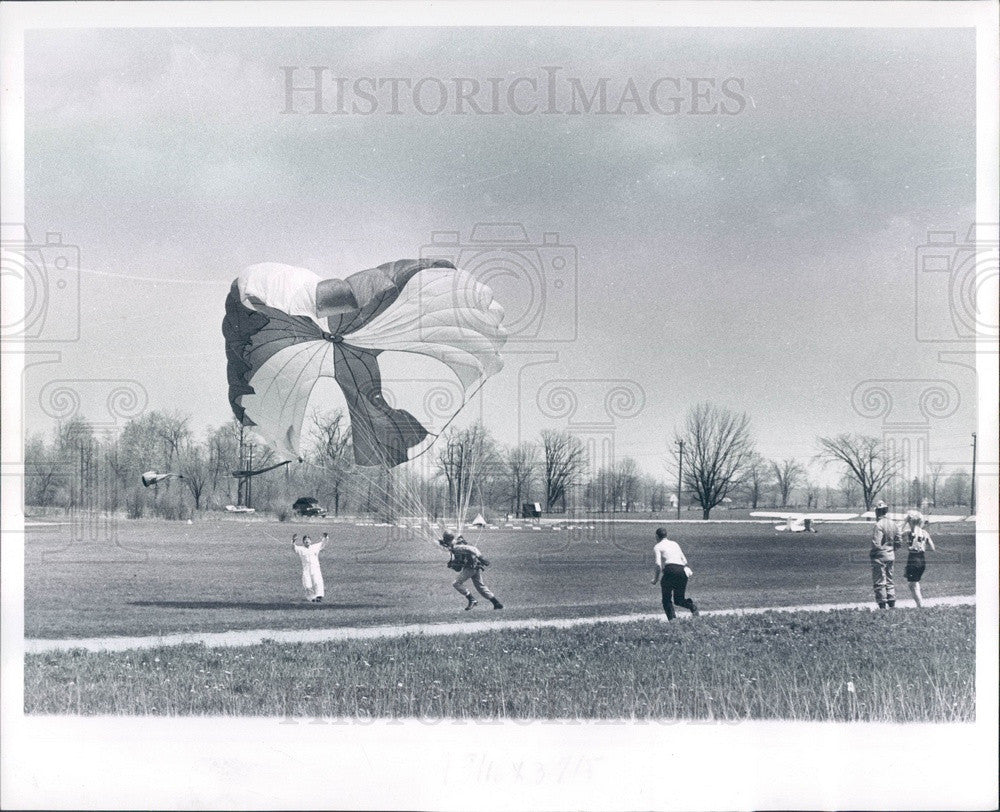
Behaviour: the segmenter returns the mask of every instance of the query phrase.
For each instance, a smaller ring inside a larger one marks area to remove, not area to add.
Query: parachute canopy
[[[502,307],[494,301],[492,291],[468,273],[443,260],[399,260],[340,279],[323,279],[307,269],[269,262],[246,268],[230,286],[222,328],[227,352],[229,398],[235,417],[262,436],[282,460],[301,459],[301,430],[312,389],[321,378],[334,378],[347,402],[355,460],[360,465],[396,466],[427,449],[437,436],[408,411],[391,407],[384,397],[378,356],[385,351],[415,353],[435,359],[447,366],[459,381],[463,395],[447,419],[451,419],[487,378],[503,368],[499,353],[506,340]]]

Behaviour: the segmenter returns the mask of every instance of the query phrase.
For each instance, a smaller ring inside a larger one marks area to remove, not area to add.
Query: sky
[[[674,432],[691,406],[708,401],[746,412],[765,457],[811,461],[818,436],[850,431],[923,437],[930,461],[967,466],[975,427],[975,373],[961,363],[944,363],[940,352],[972,348],[951,324],[947,284],[919,267],[929,232],[955,231],[958,257],[975,213],[974,35],[968,29],[92,29],[30,32],[26,40],[26,221],[34,245],[49,232],[80,248],[80,281],[47,306],[59,361],[31,367],[25,376],[28,431],[49,431],[66,405],[53,394],[68,384],[90,420],[120,420],[109,395],[123,382],[140,389],[135,408],[165,409],[189,414],[197,431],[230,418],[221,330],[224,300],[230,282],[245,266],[266,260],[306,267],[323,276],[342,276],[449,242],[477,272],[489,274],[513,337],[503,369],[461,418],[481,418],[505,444],[565,427],[616,457],[634,456],[645,472],[670,478]],[[323,114],[301,90],[289,105],[285,77],[300,87],[313,82],[313,65],[327,67]],[[408,378],[441,375],[425,366],[392,367],[386,385],[402,392]],[[494,223],[520,224],[527,242],[513,260]],[[479,84],[473,97],[482,113],[456,99],[456,78]],[[608,104],[585,111],[580,97],[606,82]],[[79,320],[79,338],[60,343],[58,331]],[[416,101],[402,82],[426,80]],[[836,480],[812,462],[814,479]],[[403,89],[394,109],[390,81]]]

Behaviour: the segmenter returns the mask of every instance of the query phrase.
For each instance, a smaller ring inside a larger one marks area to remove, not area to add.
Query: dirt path
[[[662,612],[561,619],[538,619],[506,620],[491,615],[490,620],[481,621],[366,627],[345,627],[325,629],[290,630],[250,630],[208,633],[184,633],[144,637],[117,637],[62,639],[28,639],[24,641],[26,654],[33,654],[80,649],[92,652],[109,652],[191,644],[203,644],[208,647],[236,647],[256,645],[268,640],[285,643],[294,643],[389,638],[420,634],[427,635],[469,634],[493,630],[511,630],[541,628],[568,628],[604,623],[622,623],[663,618]],[[714,610],[702,612],[704,616],[746,615],[768,612],[826,611],[844,609],[875,610],[871,602]],[[975,605],[974,596],[950,596],[925,600],[927,606],[950,605]],[[913,607],[913,601],[902,600],[900,608]]]

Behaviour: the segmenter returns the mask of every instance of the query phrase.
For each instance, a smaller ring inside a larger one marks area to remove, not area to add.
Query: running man
[[[870,554],[874,593],[879,609],[895,608],[896,599],[893,575],[893,567],[895,559],[895,550],[901,546],[899,527],[888,516],[888,505],[880,500],[875,507],[876,521],[872,532]]]
[[[293,550],[299,555],[302,566],[302,583],[306,593],[306,599],[311,602],[319,603],[323,601],[324,593],[324,581],[319,559],[319,553],[324,547],[329,538],[328,533],[324,532],[321,541],[313,544],[308,534],[304,536],[301,545],[296,544],[297,534],[293,534],[292,541]]]
[[[906,517],[906,527],[902,534],[902,540],[907,546],[909,552],[904,574],[909,588],[918,608],[923,606],[920,582],[925,570],[925,549],[935,550],[935,546],[928,532],[922,526],[925,519],[919,511],[914,510],[909,512]]]
[[[666,529],[661,527],[656,530],[657,543],[654,547],[655,569],[652,584],[660,583],[661,589],[662,605],[668,619],[672,621],[676,618],[675,605],[689,609],[693,616],[698,616],[699,612],[695,602],[685,595],[688,580],[692,573],[685,556],[678,543],[668,539]]]
[[[455,589],[467,599],[466,612],[479,604],[464,583],[470,579],[480,595],[491,602],[495,610],[504,609],[503,605],[487,587],[482,579],[482,571],[489,563],[476,547],[468,544],[462,536],[455,537],[451,532],[445,532],[438,543],[452,553],[447,566],[459,572],[459,576],[452,584]]]

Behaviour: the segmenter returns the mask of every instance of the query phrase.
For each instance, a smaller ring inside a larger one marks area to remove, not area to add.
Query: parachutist
[[[483,582],[482,571],[490,563],[477,548],[471,545],[461,536],[455,537],[451,532],[445,532],[438,543],[450,551],[451,557],[447,565],[451,569],[459,572],[459,576],[452,584],[455,589],[467,599],[466,611],[470,610],[478,604],[472,594],[464,585],[467,580],[471,580],[479,594],[491,602],[495,610],[503,609],[503,605]]]
[[[302,565],[302,583],[306,593],[308,602],[321,603],[324,596],[324,582],[319,560],[319,553],[324,547],[329,538],[328,533],[324,533],[322,539],[319,543],[312,543],[309,535],[303,536],[302,545],[296,544],[297,534],[292,534],[292,549],[299,555]]]

